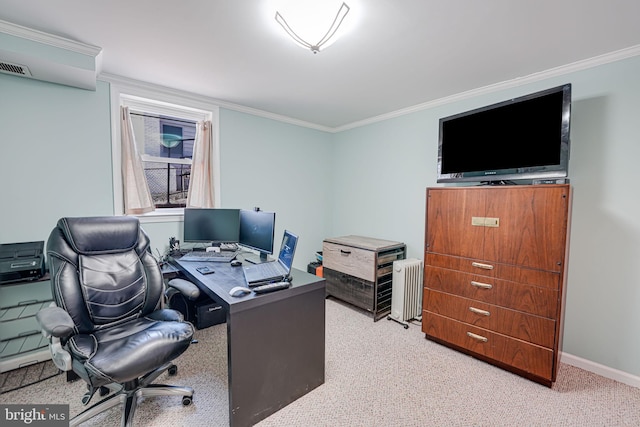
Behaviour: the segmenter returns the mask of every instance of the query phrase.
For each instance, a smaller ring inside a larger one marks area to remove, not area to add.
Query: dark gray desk
[[[294,268],[292,286],[288,289],[261,295],[249,294],[243,297],[231,297],[228,292],[232,287],[245,284],[241,267],[231,267],[229,263],[185,262],[174,260],[173,264],[205,293],[223,305],[227,312],[228,376],[229,392],[229,419],[232,427],[253,425],[324,383],[325,369],[325,280]],[[203,275],[195,271],[199,265],[208,265],[215,270],[215,274]]]

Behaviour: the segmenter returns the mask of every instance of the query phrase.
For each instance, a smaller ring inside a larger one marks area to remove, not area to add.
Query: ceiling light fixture
[[[283,28],[295,42],[306,48],[311,50],[315,54],[319,52],[322,46],[326,44],[335,34],[350,9],[348,5],[343,2],[331,26],[325,35],[315,44],[308,43],[295,33],[287,23],[280,13],[276,11],[275,19]]]

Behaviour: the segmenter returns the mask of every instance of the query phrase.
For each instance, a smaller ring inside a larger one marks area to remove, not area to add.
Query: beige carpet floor
[[[261,422],[258,427],[307,426],[542,426],[640,426],[640,390],[565,364],[561,364],[555,386],[548,388],[426,340],[417,322],[407,330],[393,321],[382,320],[375,322],[363,312],[329,298],[326,302],[326,380],[324,384]],[[161,376],[159,381],[192,386],[196,392],[192,406],[183,407],[178,397],[149,398],[141,402],[136,413],[136,421],[138,426],[228,426],[228,410],[226,364],[226,324],[197,331],[199,342],[176,360],[179,370],[176,377]],[[63,374],[31,386],[0,395],[2,403],[69,403],[72,416],[82,409],[80,399],[86,388],[81,381],[67,383]],[[88,426],[119,426],[120,414],[114,409],[87,422]]]

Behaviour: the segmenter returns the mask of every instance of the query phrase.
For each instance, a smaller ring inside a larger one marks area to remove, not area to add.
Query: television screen
[[[186,208],[184,211],[184,242],[237,243],[239,238],[239,209],[205,208]]]
[[[568,176],[571,91],[571,84],[560,86],[503,102],[440,119],[438,155],[438,173],[437,182],[481,181],[495,181],[529,179],[560,178]]]

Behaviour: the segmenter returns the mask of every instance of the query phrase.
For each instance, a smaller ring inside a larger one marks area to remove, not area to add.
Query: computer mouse
[[[246,287],[239,286],[237,286],[232,288],[229,292],[230,295],[236,297],[244,296],[246,294],[251,292],[251,289],[250,289]]]
[[[232,260],[231,263],[230,263],[232,267],[237,267],[242,265],[242,262],[239,260]]]

